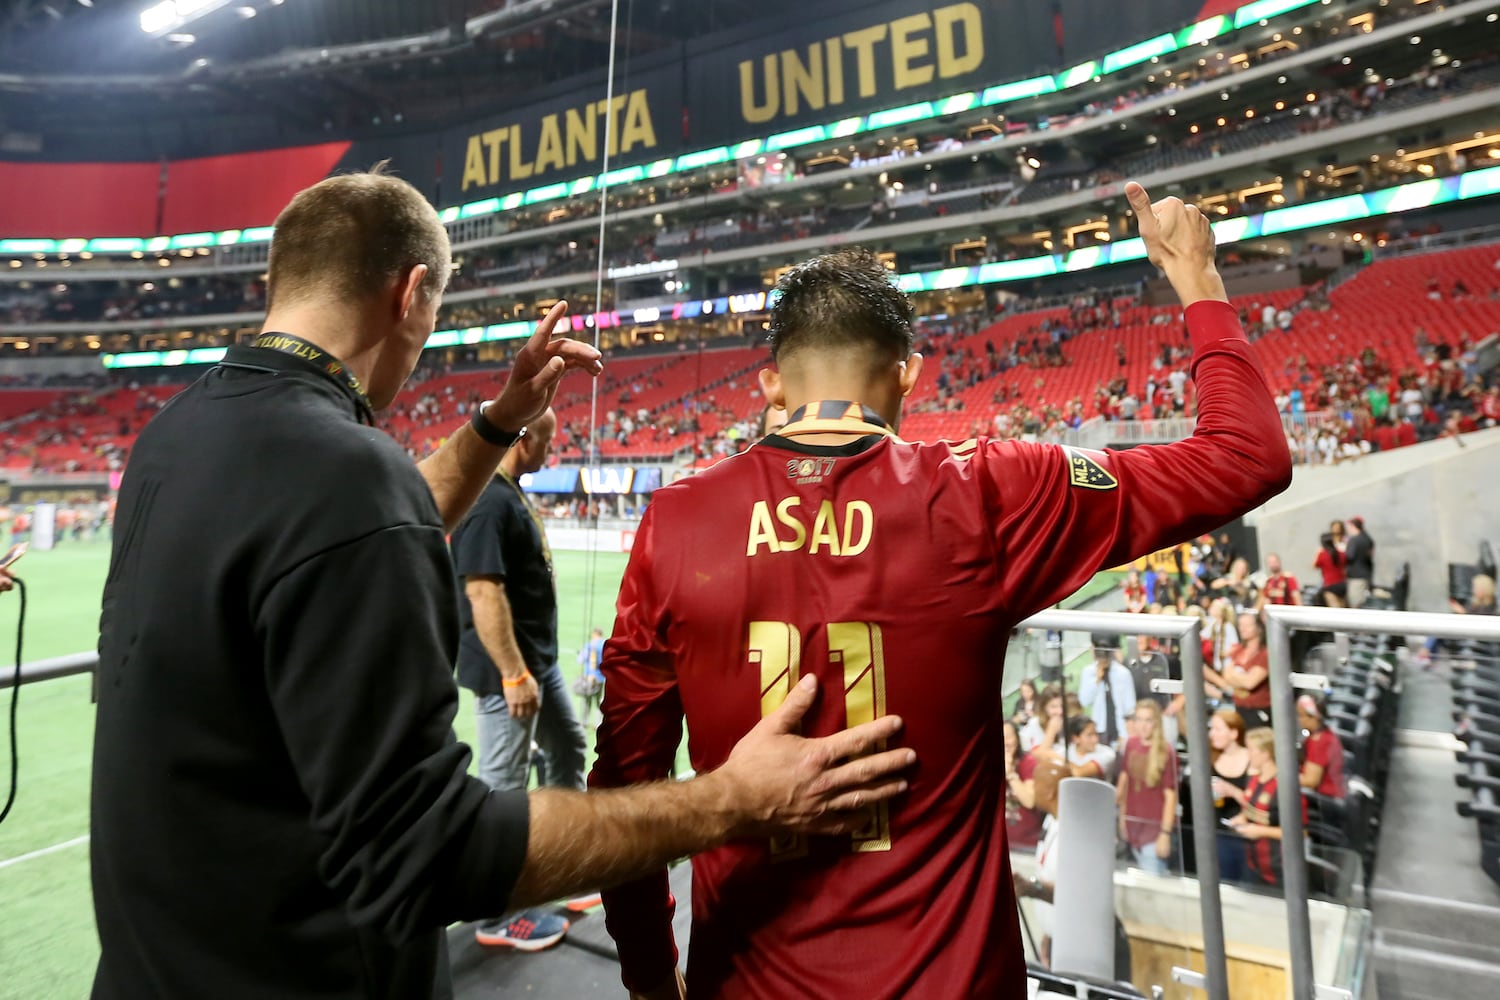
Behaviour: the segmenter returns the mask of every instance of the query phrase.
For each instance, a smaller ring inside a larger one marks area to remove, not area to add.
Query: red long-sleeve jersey
[[[1277,410],[1230,306],[1205,301],[1187,309],[1199,396],[1198,430],[1187,441],[1120,452],[1089,452],[1020,442],[908,443],[854,416],[804,422],[802,431],[857,425],[848,445],[819,447],[776,435],[705,473],[657,492],[637,535],[603,662],[606,685],[593,786],[614,787],[668,776],[685,714],[693,766],[712,770],[803,673],[819,675],[822,695],[803,723],[808,735],[823,735],[885,713],[904,717],[900,742],[917,750],[918,762],[908,793],[872,813],[854,837],[736,842],[694,858],[689,995],[707,998],[1023,996],[1025,972],[1005,843],[1000,683],[1007,638],[1015,623],[1071,593],[1095,573],[1214,529],[1286,488],[1292,470]],[[627,988],[659,985],[676,962],[666,872],[605,893],[608,929],[618,943]],[[807,412],[827,417],[831,408],[812,403]]]

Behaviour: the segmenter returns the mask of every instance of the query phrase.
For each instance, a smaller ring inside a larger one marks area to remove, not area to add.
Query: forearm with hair
[[[467,513],[495,473],[500,461],[507,449],[488,444],[469,425],[463,424],[452,433],[438,451],[419,462],[417,467],[426,481],[435,500],[446,531],[451,533]]]
[[[555,789],[538,790],[530,796],[530,831],[526,862],[511,895],[510,908],[524,908],[578,892],[606,889],[645,876],[679,858],[717,847],[730,838],[744,818],[715,773],[682,782],[669,781],[584,793]]]
[[[465,588],[473,611],[475,630],[485,650],[503,678],[513,679],[522,677],[528,670],[516,642],[512,612],[502,582],[488,579],[474,579],[466,582]]]

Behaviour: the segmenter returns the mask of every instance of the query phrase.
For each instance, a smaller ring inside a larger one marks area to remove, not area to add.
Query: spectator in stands
[[[1486,574],[1478,574],[1473,577],[1471,585],[1471,599],[1466,605],[1451,597],[1447,600],[1452,613],[1461,614],[1494,615],[1500,614],[1500,606],[1497,606],[1496,583],[1494,578]],[[1425,665],[1430,663],[1432,658],[1446,642],[1433,637],[1427,639],[1417,654],[1418,661]]]
[[[1142,583],[1140,573],[1132,568],[1128,573],[1122,589],[1127,612],[1140,613],[1146,610],[1148,603],[1146,588]]]
[[[1231,828],[1245,840],[1247,870],[1265,885],[1280,885],[1282,874],[1280,843],[1281,838],[1280,815],[1277,793],[1277,764],[1272,730],[1268,727],[1255,727],[1244,734],[1253,776],[1244,794],[1241,812],[1230,821]],[[1305,820],[1306,805],[1304,798],[1302,806]]]
[[[1035,682],[1027,677],[1020,682],[1017,700],[1011,719],[1017,727],[1025,726],[1031,721],[1036,712],[1037,693]]]
[[[1213,712],[1209,725],[1209,737],[1213,775],[1212,780],[1216,820],[1221,827],[1216,832],[1221,879],[1238,882],[1245,878],[1245,851],[1243,842],[1239,836],[1223,829],[1223,824],[1239,814],[1250,778],[1250,757],[1244,743],[1245,727],[1239,713],[1230,707]]]
[[[1301,787],[1321,795],[1341,799],[1346,793],[1344,778],[1344,750],[1338,735],[1324,724],[1325,707],[1322,701],[1309,694],[1303,694],[1296,701],[1299,724],[1307,734],[1304,745],[1304,760],[1299,773]]]
[[[1098,726],[1104,743],[1113,749],[1119,746],[1127,735],[1128,721],[1137,706],[1134,680],[1129,670],[1119,657],[1118,640],[1113,637],[1096,636],[1094,640],[1094,663],[1083,671],[1078,688],[1079,701],[1087,714]]]
[[[1329,532],[1320,536],[1320,547],[1313,566],[1320,572],[1323,584],[1318,593],[1319,602],[1328,607],[1344,607],[1346,602],[1347,587],[1345,571],[1345,556],[1337,541],[1339,535]],[[1342,534],[1343,523],[1335,520],[1334,524]]]
[[[1131,716],[1131,732],[1121,756],[1117,793],[1120,821],[1120,836],[1130,847],[1140,868],[1152,874],[1165,875],[1173,850],[1173,832],[1176,826],[1179,776],[1176,751],[1165,738],[1161,724],[1161,710],[1155,701],[1141,700]]]
[[[1074,777],[1096,778],[1110,782],[1114,782],[1117,759],[1116,751],[1101,740],[1095,723],[1085,715],[1079,714],[1068,719],[1067,728],[1069,744],[1066,760]]]
[[[1363,518],[1356,516],[1348,520],[1349,535],[1345,550],[1345,572],[1347,580],[1347,603],[1349,607],[1358,608],[1363,606],[1369,597],[1374,571],[1375,542],[1366,530]]]
[[[1448,599],[1450,608],[1456,614],[1494,615],[1500,613],[1497,608],[1496,579],[1486,574],[1477,574],[1471,581],[1471,600],[1466,604],[1462,604],[1453,598]]]
[[[1037,697],[1035,714],[1022,728],[1020,732],[1022,749],[1028,752],[1041,751],[1059,753],[1058,744],[1062,741],[1065,722],[1065,703],[1061,689],[1054,685],[1047,685]]]
[[[1241,638],[1236,625],[1235,609],[1230,602],[1222,598],[1217,598],[1209,603],[1206,626],[1203,632],[1205,675],[1218,687],[1228,689],[1230,685],[1224,676],[1233,664],[1233,657],[1241,642]]]
[[[763,409],[760,419],[758,439],[774,433],[787,423],[788,415],[786,410],[778,407],[768,405]]]
[[[1238,627],[1241,643],[1232,654],[1230,667],[1223,674],[1234,691],[1234,702],[1248,729],[1270,725],[1270,699],[1268,653],[1265,647],[1265,626],[1260,616],[1247,611],[1239,616]]]
[[[1154,680],[1181,679],[1181,663],[1174,647],[1168,643],[1145,636],[1137,638],[1137,654],[1126,665],[1132,676],[1138,706],[1143,701],[1152,701],[1160,710],[1162,731],[1168,745],[1175,747],[1178,735],[1178,716],[1186,702],[1181,692],[1174,696],[1151,691],[1151,685]],[[1161,606],[1153,606],[1149,613],[1156,614],[1163,613]]]
[[[1236,608],[1252,607],[1255,603],[1256,593],[1255,583],[1251,575],[1248,561],[1242,557],[1236,557],[1231,562],[1227,573],[1209,583],[1209,591],[1213,596],[1228,598]]]
[[[1019,732],[1013,721],[1006,721],[1003,727],[1006,770],[1005,781],[1006,785],[1005,816],[1008,845],[1011,849],[1034,847],[1041,838],[1043,815],[1037,808],[1034,778],[1037,762],[1034,756],[1021,748]]]
[[[1267,603],[1279,605],[1302,605],[1299,584],[1295,576],[1284,572],[1279,555],[1272,553],[1266,557],[1266,574],[1264,582],[1260,586],[1255,611],[1259,612]]]

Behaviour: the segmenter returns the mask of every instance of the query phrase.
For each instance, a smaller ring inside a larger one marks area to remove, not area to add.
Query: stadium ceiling
[[[0,0],[0,116],[13,128],[44,127],[49,117],[90,112],[79,106],[80,97],[137,115],[210,115],[284,97],[310,118],[319,116],[338,128],[383,117],[388,121],[428,119],[469,106],[494,103],[605,65],[609,45],[610,0],[228,0],[171,0],[185,16],[170,18],[171,30],[143,31],[142,13],[162,5],[162,0]],[[620,0],[620,65],[703,34],[742,26],[800,8],[796,0]]]

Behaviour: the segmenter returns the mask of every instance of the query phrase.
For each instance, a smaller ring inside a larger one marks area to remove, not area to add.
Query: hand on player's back
[[[1209,299],[1227,301],[1221,280],[1214,266],[1215,237],[1209,222],[1196,206],[1186,204],[1176,197],[1169,197],[1153,203],[1144,188],[1136,182],[1128,182],[1125,188],[1127,199],[1136,217],[1139,231],[1147,252],[1148,259],[1165,273],[1185,307],[1197,301]]]
[[[498,397],[486,411],[486,417],[499,428],[514,432],[542,414],[552,402],[561,379],[568,370],[582,370],[595,377],[602,371],[601,353],[590,344],[565,338],[553,338],[554,328],[566,316],[567,303],[559,301],[538,324],[536,331],[517,355],[506,383]]]
[[[867,821],[863,808],[904,792],[908,783],[898,774],[913,765],[917,756],[909,748],[873,752],[901,729],[901,718],[889,715],[825,738],[807,739],[794,734],[795,728],[817,697],[816,677],[809,675],[793,688],[783,704],[741,739],[716,775],[723,781],[745,819],[740,835],[792,832],[822,834],[848,833]]]

